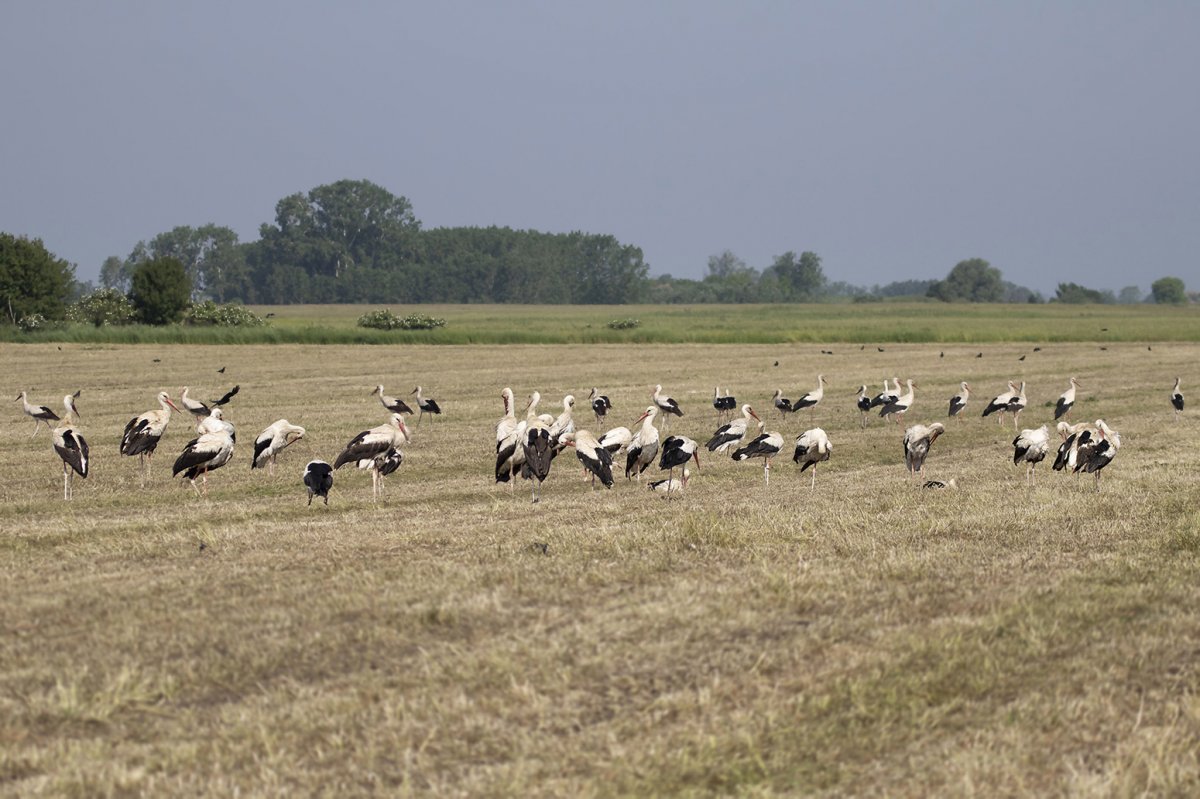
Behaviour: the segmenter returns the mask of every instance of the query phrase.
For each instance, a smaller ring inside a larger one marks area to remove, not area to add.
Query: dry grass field
[[[1,345],[7,406],[0,437],[0,791],[9,796],[241,795],[636,796],[659,795],[1196,795],[1200,790],[1200,431],[1195,410],[1174,425],[1166,396],[1177,373],[1200,402],[1200,344],[1098,344],[888,345],[885,352],[853,345],[762,345],[446,346],[442,347]],[[570,451],[556,462],[539,505],[492,483],[493,425],[501,414],[500,388],[542,392],[544,410],[572,391],[582,428],[594,428],[585,398],[595,384],[615,401],[613,424],[631,424],[659,381],[687,410],[672,429],[705,440],[714,427],[710,393],[717,382],[756,406],[789,444],[811,419],[767,413],[774,388],[801,395],[821,371],[830,385],[814,420],[831,435],[835,454],[812,492],[788,459],[777,460],[768,490],[760,466],[704,456],[684,498],[670,503],[621,478],[612,490],[591,490]],[[1071,374],[1083,381],[1076,419],[1106,418],[1124,444],[1097,494],[1090,477],[1051,473],[1044,463],[1033,488],[1011,462],[1013,432],[978,414],[1008,378],[1030,382],[1022,427],[1041,425]],[[212,475],[206,500],[169,477],[169,464],[193,433],[177,415],[144,490],[135,461],[116,454],[122,426],[164,389],[215,397],[236,382],[243,388],[227,410],[240,432],[235,461]],[[333,458],[352,435],[385,420],[372,386],[403,396],[419,382],[446,410],[435,426],[423,425],[377,505],[366,473],[339,471],[329,507],[306,507],[299,475],[309,457]],[[957,490],[920,490],[904,476],[899,429],[876,420],[860,431],[853,391],[896,374],[920,385],[909,422],[941,420],[960,379],[976,388],[964,422],[950,424],[926,463],[929,478],[957,478]],[[36,437],[13,397],[21,389],[54,408],[76,388],[94,473],[63,503],[60,466],[44,430]],[[253,436],[280,416],[307,427],[308,436],[282,455],[275,477],[248,468]]]

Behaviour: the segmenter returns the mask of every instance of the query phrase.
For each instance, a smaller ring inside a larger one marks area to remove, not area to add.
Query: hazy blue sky
[[[425,227],[473,225],[607,233],[642,247],[653,272],[701,277],[709,256],[728,249],[759,268],[786,250],[819,252],[829,279],[863,283],[943,275],[963,257],[986,257],[1011,280],[1046,291],[1065,280],[1114,289],[1171,273],[1200,284],[1200,2],[592,2],[145,2],[6,2],[0,38],[4,109],[0,138],[0,230],[40,237],[88,279],[108,254],[127,255],[136,242],[178,225],[224,224],[253,241],[282,196],[343,178],[369,179],[410,200]]]

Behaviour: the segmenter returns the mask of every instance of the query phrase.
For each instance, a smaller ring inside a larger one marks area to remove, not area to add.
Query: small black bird
[[[879,352],[883,352],[885,351],[883,347],[877,347],[877,348]]]
[[[1101,332],[1108,332],[1109,329],[1106,326],[1105,328],[1101,328]]]
[[[1036,347],[1032,349],[1035,352],[1039,352],[1041,351],[1041,347]]]
[[[544,555],[548,555],[548,543],[546,542],[534,541],[530,546],[531,551]]]
[[[217,370],[218,373],[223,374],[225,373],[226,367],[222,366],[221,368]]]
[[[865,344],[860,346],[860,351],[865,350]]]
[[[1023,355],[1021,356],[1020,356],[1018,360],[1023,362],[1027,356]]]
[[[152,360],[152,362],[157,363],[161,362],[161,359],[157,358],[156,358]]]
[[[325,505],[328,505],[328,494],[333,484],[333,470],[329,464],[320,460],[308,462],[303,473],[303,482],[307,489],[308,497],[308,503],[310,507],[314,496],[322,497]]]
[[[777,360],[774,362],[774,366],[777,367],[779,366],[779,361]]]
[[[1152,351],[1152,347],[1150,346],[1148,346],[1147,349],[1148,351]]]
[[[944,358],[944,351],[941,351],[939,356],[940,358]]]
[[[982,358],[983,357],[983,353],[981,352],[979,352],[976,357],[978,358]]]
[[[235,385],[231,390],[218,400],[212,402],[211,405],[214,407],[222,406],[226,404],[240,391],[240,385]]]
[[[1109,348],[1101,346],[1103,347],[1098,348],[1102,351],[1107,351],[1107,349]]]

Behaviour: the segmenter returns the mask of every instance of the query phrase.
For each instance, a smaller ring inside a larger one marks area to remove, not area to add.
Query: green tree
[[[130,284],[130,276],[133,264],[114,255],[105,259],[101,267],[99,278],[101,287],[115,290],[122,293],[128,293]]]
[[[191,300],[192,284],[182,263],[176,258],[162,257],[142,262],[134,269],[131,280],[130,299],[137,311],[139,321],[146,324],[161,325],[179,321]]]
[[[1053,301],[1066,304],[1087,304],[1091,303],[1098,304],[1111,303],[1115,302],[1115,298],[1111,293],[1087,288],[1072,282],[1058,284],[1055,297]]]
[[[184,265],[193,286],[193,299],[213,298],[219,302],[243,298],[246,292],[246,268],[244,252],[238,243],[238,236],[232,229],[211,223],[197,228],[179,226],[154,237],[147,246],[142,242],[131,257],[132,261],[154,258],[170,257],[179,260]]]
[[[1121,304],[1135,304],[1143,302],[1145,295],[1141,289],[1135,285],[1131,285],[1122,288],[1119,293],[1116,301]]]
[[[1001,272],[983,259],[975,258],[958,262],[945,279],[935,283],[928,289],[927,296],[949,302],[999,302],[1003,300],[1005,291]]]
[[[31,239],[0,232],[0,314],[14,325],[23,317],[38,314],[50,319],[62,319],[73,291],[75,266],[47,251],[40,239]]]
[[[779,287],[786,299],[794,301],[814,301],[822,295],[826,281],[821,265],[821,258],[816,253],[805,251],[798,258],[794,252],[790,251],[776,257],[772,265],[765,272],[765,276],[773,276],[777,278]]]
[[[1155,303],[1162,304],[1183,304],[1187,302],[1187,295],[1184,282],[1176,277],[1163,277],[1153,282],[1151,286],[1151,292]]]

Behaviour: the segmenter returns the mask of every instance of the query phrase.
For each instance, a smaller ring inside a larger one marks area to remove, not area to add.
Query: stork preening
[[[85,480],[90,472],[89,446],[84,438],[74,426],[74,417],[79,415],[73,399],[79,395],[77,391],[75,395],[66,395],[63,399],[65,413],[59,424],[52,430],[52,445],[63,464],[64,488],[64,500],[73,499],[73,475],[78,474]]]
[[[308,463],[303,474],[303,482],[306,487],[308,498],[307,506],[311,506],[312,500],[315,496],[322,498],[326,506],[328,505],[329,493],[333,485],[333,469],[326,461],[316,460]]]
[[[857,392],[856,401],[856,406],[860,413],[860,417],[861,427],[865,429],[867,422],[867,416],[872,406],[871,404],[872,400],[867,394],[868,390],[866,384],[861,384]]]
[[[900,419],[913,405],[915,394],[914,389],[916,385],[912,379],[906,380],[907,390],[884,404],[879,413],[880,417],[886,420],[891,418],[899,425]]]
[[[1120,435],[1101,419],[1095,421],[1096,436],[1089,436],[1090,440],[1079,444],[1079,454],[1078,461],[1075,467],[1075,471],[1096,474],[1095,491],[1100,492],[1100,473],[1115,457],[1121,446]]]
[[[199,495],[207,496],[207,474],[225,465],[231,460],[234,449],[234,441],[232,433],[225,427],[215,427],[209,432],[205,432],[189,442],[175,462],[173,468],[173,477],[182,473]],[[197,476],[201,478],[203,490],[195,485]],[[220,414],[220,408],[213,408],[213,414]]]
[[[777,388],[774,393],[772,400],[773,405],[780,414],[782,420],[788,413],[793,411],[791,400],[784,397],[781,389]]]
[[[174,405],[166,391],[162,391],[156,396],[161,409],[148,411],[133,418],[125,426],[119,450],[123,456],[139,456],[139,464],[144,479],[147,467],[168,425],[172,410],[179,411],[178,407]]]
[[[1076,390],[1080,385],[1075,377],[1069,377],[1069,387],[1059,397],[1056,403],[1054,418],[1056,421],[1065,415],[1069,421],[1070,417],[1069,414],[1076,400]]]
[[[419,410],[417,427],[419,428],[424,415],[428,414],[433,415],[440,415],[442,412],[437,402],[431,398],[425,398],[422,393],[422,387],[417,385],[411,394],[416,396],[416,400]],[[431,419],[431,425],[434,420]]]
[[[935,423],[928,426],[920,424],[909,427],[905,432],[903,442],[906,467],[911,477],[916,477],[923,474],[923,466],[932,445],[945,430],[943,423]]]
[[[1060,421],[1055,428],[1062,438],[1062,442],[1057,451],[1056,457],[1051,469],[1055,471],[1061,471],[1067,469],[1074,471],[1078,461],[1078,451],[1081,444],[1090,440],[1090,423],[1084,422],[1073,425]]]
[[[806,431],[797,437],[793,457],[793,461],[801,466],[801,473],[811,466],[813,470],[810,489],[815,489],[815,480],[817,469],[819,463],[830,459],[832,450],[831,444],[825,431],[818,427]]]
[[[810,409],[810,417],[815,414],[815,408],[821,401],[823,397],[826,381],[823,375],[818,375],[817,387],[791,403],[792,411],[795,412],[805,409]]]
[[[370,461],[368,467],[372,474],[373,499],[377,499],[380,491],[380,473],[388,458],[394,458],[392,450],[399,452],[400,446],[409,441],[408,431],[402,415],[393,413],[387,423],[361,432],[351,439],[336,460],[333,466],[335,470],[348,463],[352,463],[363,469],[361,461]]]
[[[599,445],[612,454],[615,455],[623,448],[627,447],[631,442],[633,438],[633,434],[628,428],[621,426],[612,429],[604,433],[599,440]]]
[[[669,425],[669,420],[671,416],[683,417],[684,413],[674,398],[662,394],[662,385],[656,385],[653,389],[651,397],[653,402],[662,414],[662,428],[665,432]]]
[[[1044,460],[1049,450],[1049,433],[1047,425],[1043,425],[1039,428],[1022,430],[1013,441],[1014,452],[1012,464],[1016,465],[1023,462],[1028,465],[1026,481],[1032,484],[1035,479],[1035,468],[1037,464]]]
[[[659,411],[657,406],[652,405],[635,421],[635,425],[640,423],[641,427],[627,447],[627,457],[625,473],[626,478],[636,475],[639,482],[641,474],[654,460],[659,450],[659,434],[653,423],[655,417]]]
[[[35,405],[28,402],[26,391],[21,391],[14,401],[20,400],[23,404],[23,412],[35,420],[35,426],[31,438],[36,436],[41,424],[45,423],[48,430],[51,429],[50,421],[60,421],[60,418],[53,410],[46,406],[42,405]]]
[[[765,425],[760,419],[759,428],[760,434],[745,446],[733,451],[732,460],[741,461],[753,458],[762,458],[764,463],[764,484],[769,487],[769,479],[771,460],[783,449],[783,436],[777,431],[765,432]]]
[[[593,475],[593,485],[597,476],[601,482],[606,488],[612,488],[614,481],[612,470],[613,457],[611,453],[600,446],[598,441],[593,434],[586,430],[572,431],[565,433],[561,439],[563,445],[574,447],[578,458],[586,470]]]
[[[590,391],[589,400],[597,422],[601,421],[613,407],[608,396],[600,394],[598,389],[594,387]]]
[[[986,417],[994,413],[999,413],[998,422],[1003,425],[1003,416],[1007,411],[1010,403],[1017,394],[1017,390],[1013,382],[1009,380],[1008,384],[1009,390],[994,397],[983,410],[982,417]]]
[[[713,406],[717,414],[718,423],[732,412],[737,407],[735,397],[730,395],[723,395],[718,385],[714,390]]]
[[[232,423],[224,419],[223,411],[218,407],[213,407],[210,412],[209,415],[201,419],[196,427],[196,433],[200,435],[213,432],[226,432],[236,444],[236,428]]]
[[[378,395],[381,403],[389,413],[395,413],[409,415],[413,413],[411,408],[404,400],[384,394],[384,385],[377,385],[370,395]]]
[[[287,447],[304,436],[306,431],[303,427],[291,424],[285,419],[280,419],[270,425],[254,440],[254,453],[251,463],[251,469],[260,468],[267,466],[269,475],[273,475],[273,470],[278,454]]]
[[[744,404],[741,409],[743,416],[719,427],[713,436],[705,445],[710,452],[724,452],[732,446],[741,442],[749,429],[751,417],[757,422],[762,422],[749,404]]]
[[[699,472],[700,466],[697,441],[683,436],[669,436],[662,444],[659,468],[669,470],[668,481],[674,480],[674,468],[685,467],[689,461],[694,460]],[[668,487],[667,494],[669,499],[671,494]]]
[[[1181,379],[1177,376],[1170,398],[1171,404],[1174,409],[1174,419],[1177,423],[1180,415],[1184,409],[1185,400],[1181,388]]]
[[[964,381],[960,383],[960,391],[952,397],[949,402],[948,417],[958,417],[962,421],[961,413],[965,408],[970,396],[970,388],[968,382]]]

